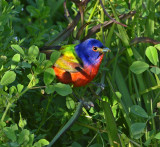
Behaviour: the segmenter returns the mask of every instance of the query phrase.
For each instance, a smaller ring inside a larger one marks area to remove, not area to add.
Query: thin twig
[[[72,18],[71,18],[68,10],[66,4],[66,0],[65,0],[63,4],[64,8],[65,16],[66,18],[69,22],[70,24],[72,22]]]
[[[140,43],[151,43],[155,45],[158,44],[160,44],[160,41],[155,40],[151,38],[145,37],[136,37],[138,38],[134,38],[130,43],[132,45]]]
[[[82,41],[83,41],[89,38],[96,33],[99,32],[101,27],[103,27],[105,29],[109,28],[114,22],[113,20],[109,20],[111,21],[106,21],[102,24],[99,24],[91,28],[88,32],[87,36],[84,37]],[[126,19],[130,18],[135,15],[136,11],[132,11],[126,14],[123,14],[119,16],[119,19]]]
[[[102,8],[103,8],[103,10],[106,16],[111,19],[114,23],[121,25],[125,27],[126,27],[128,26],[117,21],[110,16],[105,9],[105,8],[101,0],[99,0]]]

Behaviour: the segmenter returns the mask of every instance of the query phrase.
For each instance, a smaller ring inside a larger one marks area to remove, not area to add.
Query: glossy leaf
[[[153,67],[149,70],[155,74],[158,74],[156,75],[160,74],[160,68],[158,67]]]
[[[18,45],[11,45],[12,49],[19,53],[20,54],[24,56],[24,52],[22,48]]]
[[[22,84],[18,84],[17,87],[19,93],[21,93],[22,89],[23,91],[24,86]]]
[[[158,49],[160,52],[160,44],[156,44],[154,47]]]
[[[62,54],[60,52],[55,50],[56,51],[53,51],[50,57],[50,60],[52,61],[53,65],[60,56]]]
[[[49,85],[54,79],[55,78],[55,74],[53,68],[47,68],[44,73],[44,81],[45,85]]]
[[[14,125],[13,125],[10,127],[6,127],[2,130],[4,131],[6,136],[11,140],[14,142],[15,142],[17,137],[16,136],[16,132],[14,131],[18,130],[18,128],[16,124]]]
[[[7,71],[3,76],[0,83],[2,85],[7,85],[15,81],[16,77],[16,75],[14,71]]]
[[[134,61],[130,67],[130,69],[133,73],[137,74],[140,74],[147,70],[149,67],[150,66],[146,63],[141,61],[135,61],[135,63]]]
[[[151,46],[147,47],[147,48],[145,53],[148,58],[152,64],[157,65],[158,61],[158,56],[157,49],[155,47]]]
[[[38,56],[39,52],[39,50],[37,46],[33,45],[29,48],[28,53],[28,54],[31,58],[32,57],[36,58]]]
[[[46,85],[45,92],[48,94],[50,94],[54,92],[55,90],[54,86],[52,85],[48,85],[47,87]]]
[[[71,97],[67,97],[66,100],[66,105],[68,109],[74,109],[75,107],[75,103]]]
[[[133,105],[131,108],[131,113],[132,113],[139,116],[144,118],[148,118],[148,115],[143,108],[138,105]]]
[[[64,96],[65,96],[72,93],[72,89],[69,85],[60,83],[56,83],[58,84],[55,84],[55,90],[59,95]]]
[[[49,142],[45,139],[41,139],[33,145],[35,146],[33,147],[36,147],[45,146],[49,144]]]
[[[131,132],[134,138],[137,139],[138,139],[143,135],[145,127],[146,127],[146,123],[135,123],[131,125]]]
[[[160,141],[160,132],[156,134],[154,138],[159,139]]]
[[[12,57],[12,61],[17,62],[21,61],[20,60],[20,54],[16,54]]]
[[[21,144],[25,142],[28,142],[29,140],[29,130],[25,129],[24,130],[23,129],[19,135],[18,139],[18,143]]]

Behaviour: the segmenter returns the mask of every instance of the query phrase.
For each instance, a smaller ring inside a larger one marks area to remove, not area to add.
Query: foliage
[[[106,29],[101,27],[99,32],[91,36],[103,42],[103,44],[110,48],[112,52],[106,55],[101,66],[98,75],[93,81],[101,84],[91,84],[81,88],[75,88],[70,85],[59,83],[56,78],[52,66],[61,53],[54,50],[49,59],[39,49],[49,41],[56,38],[70,23],[70,17],[74,18],[81,7],[70,1],[67,1],[67,6],[70,16],[68,16],[69,23],[64,16],[63,0],[56,1],[52,0],[29,0],[25,1],[15,0],[9,2],[5,0],[1,0],[0,3],[0,105],[0,116],[1,120],[0,125],[0,146],[32,146],[36,147],[48,145],[55,135],[71,117],[76,109],[77,103],[75,98],[72,94],[73,91],[77,97],[84,99],[91,105],[93,104],[89,101],[94,101],[94,107],[90,108],[83,107],[83,111],[81,115],[71,128],[60,137],[54,146],[80,146],[97,147],[113,145],[114,146],[139,146],[158,146],[160,143],[160,129],[159,125],[160,107],[160,94],[159,90],[160,86],[160,73],[159,60],[160,44],[140,43],[131,44],[132,39],[145,36],[153,39],[160,40],[159,27],[160,17],[159,6],[159,1],[154,0],[142,1],[131,0],[130,3],[128,1],[116,0],[108,1],[102,0],[107,12],[118,21],[128,25],[124,27],[118,24],[114,24]],[[110,20],[104,13],[99,1],[89,1],[84,9],[84,23],[81,19],[74,29],[71,35],[61,42],[55,41],[55,45],[71,44],[75,41],[74,37],[84,38],[93,27],[97,25],[101,25],[106,21]],[[135,16],[125,20],[120,20],[119,15],[125,14],[130,12],[136,10]],[[99,101],[97,97],[102,99],[104,102]]]

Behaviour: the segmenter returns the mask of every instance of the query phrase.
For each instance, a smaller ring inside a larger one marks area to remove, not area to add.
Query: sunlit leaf
[[[146,63],[141,61],[135,61],[135,63],[134,61],[130,67],[130,70],[136,74],[140,74],[147,70],[149,67],[150,66]]]
[[[16,77],[16,75],[14,71],[7,71],[3,76],[0,83],[2,85],[7,85],[15,81]]]
[[[12,61],[17,62],[21,61],[20,60],[20,54],[16,54],[12,57]]]
[[[55,78],[55,74],[53,68],[47,68],[44,73],[44,81],[45,85],[49,85],[54,79]]]
[[[157,65],[158,61],[158,56],[157,49],[155,47],[151,46],[147,47],[147,48],[145,53],[148,58],[152,64]]]
[[[29,48],[28,53],[28,54],[31,58],[32,57],[36,58],[38,56],[39,52],[39,50],[37,46],[33,45]]]
[[[156,134],[154,138],[159,139],[160,141],[160,132]]]
[[[24,56],[24,52],[22,48],[18,45],[11,45],[12,49]]]
[[[74,109],[75,107],[75,103],[71,97],[67,97],[66,100],[66,105],[68,109]]]

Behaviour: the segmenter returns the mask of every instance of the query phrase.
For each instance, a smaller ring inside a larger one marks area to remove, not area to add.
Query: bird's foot
[[[83,101],[83,106],[87,109],[91,109],[89,108],[94,107],[94,103],[90,101],[86,102],[88,101]]]

